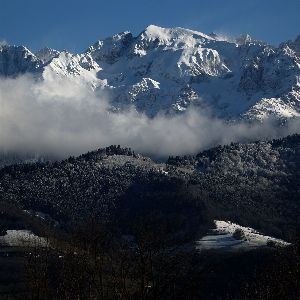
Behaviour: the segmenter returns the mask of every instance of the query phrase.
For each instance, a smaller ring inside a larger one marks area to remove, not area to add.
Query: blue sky
[[[81,0],[1,0],[0,13],[0,39],[4,39],[11,44],[23,44],[34,50],[47,46],[61,50],[66,49],[72,52],[81,52],[97,40],[122,31],[128,30],[135,34],[139,34],[149,23],[165,27],[184,27],[208,33],[213,31],[235,36],[246,32],[255,37],[273,44],[277,44],[282,41],[294,38],[300,33],[300,0],[210,0],[206,1],[198,0],[138,0],[123,1],[117,0]]]

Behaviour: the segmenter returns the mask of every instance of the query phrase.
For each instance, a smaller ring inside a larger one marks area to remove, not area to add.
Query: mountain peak
[[[298,35],[295,39],[293,43],[294,47],[293,47],[296,52],[300,53],[300,35]]]
[[[150,25],[145,28],[145,30],[140,34],[148,39],[153,40],[157,39],[157,38],[161,40],[170,38],[169,37],[169,33],[170,29],[164,28],[154,25]]]
[[[125,32],[121,32],[112,36],[112,37],[106,39],[106,40],[111,39],[115,41],[123,40],[125,39],[132,38],[132,33],[129,31],[123,31]]]
[[[179,27],[171,28],[166,28],[160,27],[156,25],[150,25],[146,27],[146,29],[141,33],[143,34],[150,38],[155,39],[157,38],[161,40],[168,40],[176,38],[178,39],[179,37],[186,38],[194,36],[195,37],[201,37],[209,40],[213,40],[213,37],[207,35],[201,32],[183,28]]]
[[[56,50],[51,48],[46,47],[42,49],[41,49],[37,52],[35,54],[36,57],[43,61],[43,63],[47,63],[48,62],[54,58],[59,56],[60,52]]]
[[[281,49],[282,48],[286,46],[287,46],[291,49],[297,54],[300,55],[300,35],[299,35],[293,40],[289,40],[286,42],[280,44]]]
[[[254,40],[253,39],[249,34],[244,34],[240,35],[237,39],[236,37],[236,42],[241,45],[246,45],[244,44],[250,43]]]
[[[153,33],[157,33],[162,31],[166,29],[166,28],[161,27],[153,24],[148,25],[145,29],[144,32],[151,33],[149,34]]]

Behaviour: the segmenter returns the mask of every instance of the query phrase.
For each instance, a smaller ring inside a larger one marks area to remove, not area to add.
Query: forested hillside
[[[59,162],[34,163],[8,166],[0,170],[0,189],[2,201],[17,204],[23,209],[37,211],[49,214],[62,223],[70,222],[93,214],[108,220],[119,218],[125,223],[133,217],[160,212],[175,219],[184,219],[189,232],[196,231],[205,210],[205,220],[228,219],[288,240],[297,226],[300,207],[298,196],[300,186],[299,172],[300,135],[295,135],[283,139],[245,144],[233,144],[204,151],[195,156],[170,157],[166,164],[156,163],[150,159],[134,153],[131,149],[124,149],[119,146],[112,146]]]

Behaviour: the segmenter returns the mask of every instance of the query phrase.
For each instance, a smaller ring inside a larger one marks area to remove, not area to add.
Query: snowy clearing
[[[256,248],[269,246],[273,247],[276,246],[280,246],[282,247],[290,245],[290,244],[282,240],[261,234],[257,231],[249,227],[244,227],[229,221],[224,221],[214,220],[216,227],[210,234],[205,236],[196,242],[196,249],[201,250],[206,250],[213,249],[229,251],[246,250],[256,249]],[[243,236],[237,238],[235,233],[237,232]]]
[[[25,230],[7,230],[5,235],[4,236],[0,236],[0,246],[26,246],[28,247],[41,246],[43,247],[47,245],[47,241],[45,238],[34,235],[31,231]]]

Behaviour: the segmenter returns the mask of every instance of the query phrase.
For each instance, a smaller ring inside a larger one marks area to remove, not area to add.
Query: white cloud
[[[290,132],[298,132],[299,122],[294,122],[291,127],[279,130],[270,122],[253,126],[242,124],[229,125],[220,120],[203,115],[192,108],[184,114],[173,117],[168,117],[160,115],[152,119],[133,110],[117,114],[109,112],[109,105],[105,94],[93,94],[87,87],[77,86],[67,80],[36,82],[28,76],[23,76],[16,79],[0,79],[0,151],[18,151],[33,152],[43,154],[53,154],[61,156],[76,155],[91,150],[113,144],[132,147],[135,151],[157,156],[179,155],[196,152],[215,145],[228,143],[234,141],[256,140],[261,138],[281,136]]]

